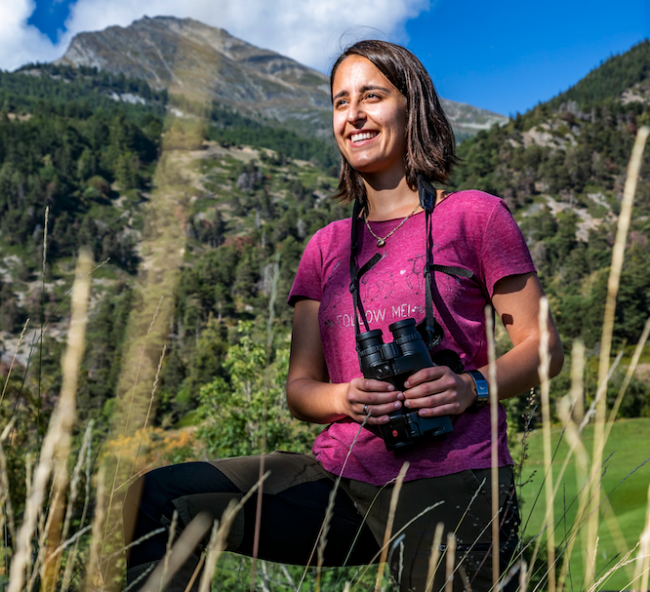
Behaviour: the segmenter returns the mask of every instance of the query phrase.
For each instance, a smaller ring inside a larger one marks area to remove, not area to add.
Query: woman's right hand
[[[402,408],[403,393],[397,391],[391,383],[360,377],[354,379],[349,383],[346,396],[348,406],[347,415],[360,424],[367,418],[366,424],[373,425],[381,425],[387,423],[390,419],[388,414]]]
[[[347,383],[338,383],[334,384],[330,382],[323,354],[318,321],[319,302],[307,298],[297,302],[295,306],[291,350],[287,383],[287,400],[289,408],[293,415],[299,419],[317,423],[330,423],[348,417],[359,423],[363,422],[368,414],[367,424],[380,425],[389,421],[388,413],[400,408],[405,395],[386,382],[358,377]]]

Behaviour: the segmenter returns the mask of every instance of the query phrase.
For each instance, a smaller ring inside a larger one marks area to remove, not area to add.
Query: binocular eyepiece
[[[356,339],[360,368],[364,377],[389,382],[398,390],[404,390],[404,381],[421,369],[434,366],[427,348],[413,318],[407,318],[391,324],[389,330],[393,336],[393,342],[384,343],[382,329],[377,329],[357,334]],[[454,430],[449,416],[433,417],[420,417],[417,411],[402,408],[390,414],[390,421],[386,424],[379,426],[379,432],[388,450],[396,450],[412,446],[418,443]]]

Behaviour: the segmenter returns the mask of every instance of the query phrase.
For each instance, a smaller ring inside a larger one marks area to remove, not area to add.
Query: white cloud
[[[53,45],[50,40],[33,26],[28,26],[27,21],[35,8],[35,2],[31,0],[3,0],[0,6],[0,69],[11,70],[25,63],[38,60],[45,61],[52,55]]]
[[[100,30],[112,25],[126,26],[145,15],[150,16],[162,15],[193,18],[210,25],[227,29],[229,33],[257,46],[270,49],[291,57],[304,64],[325,71],[346,43],[365,37],[377,37],[403,43],[407,41],[404,23],[429,8],[431,0],[276,0],[272,3],[268,0],[154,0],[79,0],[73,5],[66,25],[67,30],[57,44],[52,43],[35,29],[25,24],[34,7],[33,0],[12,0],[12,6],[0,8],[0,68],[13,69],[28,61],[51,61],[63,54],[75,33]]]

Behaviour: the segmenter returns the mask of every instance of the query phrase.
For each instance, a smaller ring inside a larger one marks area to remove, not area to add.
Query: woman
[[[305,250],[289,300],[295,307],[287,396],[290,411],[299,419],[330,425],[317,437],[312,456],[275,453],[264,458],[271,475],[264,484],[258,557],[299,565],[310,562],[336,478],[341,476],[325,550],[325,565],[362,564],[375,560],[383,540],[393,484],[405,460],[409,463],[394,519],[390,566],[399,590],[425,590],[434,529],[439,522],[457,537],[455,589],[491,589],[490,411],[486,405],[487,348],[484,305],[491,303],[507,329],[514,347],[496,361],[499,400],[517,395],[538,384],[539,348],[539,302],[543,292],[521,234],[502,200],[479,191],[431,192],[428,182],[446,184],[455,161],[453,135],[430,80],[420,62],[404,48],[381,41],[362,41],[347,49],[332,67],[333,134],[344,159],[337,198],[358,203],[359,218],[336,222],[316,233]],[[243,458],[162,468],[145,476],[129,492],[125,514],[128,542],[169,523],[175,508],[184,526],[202,509],[219,518],[229,499],[241,497],[258,480],[259,458]],[[362,376],[355,346],[356,325],[365,320],[364,330],[382,329],[386,339],[390,323],[412,317],[429,323],[431,354],[438,365],[419,368],[401,385]],[[505,411],[499,408],[500,558],[506,567],[517,540],[518,516],[506,436]],[[389,438],[396,433],[390,414],[402,410],[415,415],[425,424],[450,415],[453,430],[442,436],[424,436],[411,446],[410,435],[393,450]],[[228,542],[232,551],[253,554],[256,500],[253,496],[238,517]],[[167,534],[163,533],[132,549],[129,561],[130,582],[163,557]],[[552,377],[561,370],[562,348],[551,317],[547,318]],[[176,576],[175,587],[183,590],[197,558]],[[427,195],[435,200],[434,212],[424,213]],[[434,590],[444,585],[444,569],[437,572]],[[356,237],[352,255],[351,225]],[[427,297],[434,306],[427,314]]]

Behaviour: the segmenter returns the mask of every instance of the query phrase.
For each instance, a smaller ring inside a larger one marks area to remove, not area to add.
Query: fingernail
[[[410,407],[410,401],[406,400],[404,403],[404,404],[406,407]]]
[[[394,385],[390,384],[389,383],[388,390],[388,391],[392,391],[396,389],[395,388]]]
[[[399,400],[403,400],[405,397],[403,393],[402,392],[398,392],[397,395],[397,399]]]
[[[407,381],[405,381],[404,386],[408,388],[410,388],[410,383],[407,379]]]
[[[402,405],[401,402],[395,402],[394,407],[395,409],[399,409],[401,406]]]

